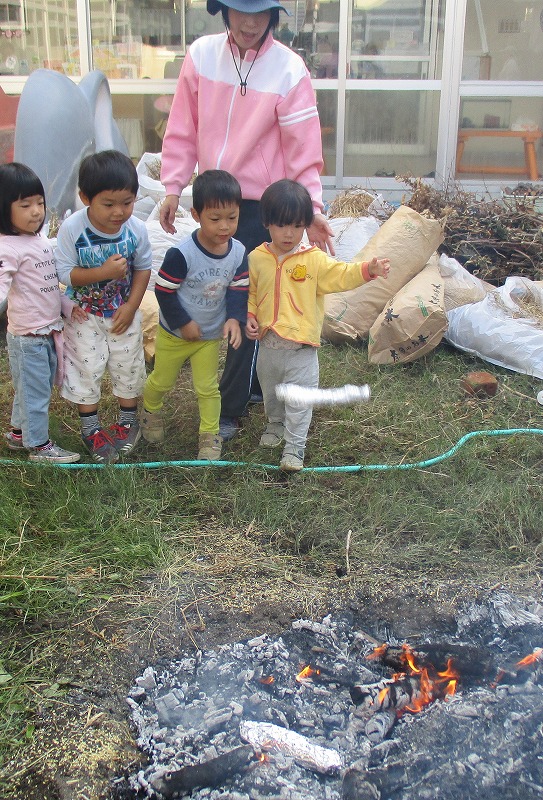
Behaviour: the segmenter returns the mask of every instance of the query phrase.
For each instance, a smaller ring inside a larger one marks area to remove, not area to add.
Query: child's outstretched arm
[[[390,263],[389,259],[385,258],[379,258],[375,257],[368,262],[367,263],[368,272],[371,278],[378,277],[382,277],[387,278],[390,270]]]

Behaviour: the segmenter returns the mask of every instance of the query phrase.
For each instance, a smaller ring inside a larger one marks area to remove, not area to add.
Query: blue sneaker
[[[240,432],[240,426],[239,419],[235,417],[225,417],[221,416],[219,422],[219,434],[223,441],[228,441],[234,438]]]

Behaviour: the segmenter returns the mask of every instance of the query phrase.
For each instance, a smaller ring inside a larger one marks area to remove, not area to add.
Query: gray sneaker
[[[29,460],[35,462],[64,464],[73,463],[79,461],[81,457],[79,453],[71,452],[63,449],[50,440],[44,447],[30,449]]]
[[[304,449],[295,450],[291,447],[286,447],[283,452],[279,466],[281,470],[288,472],[297,472],[303,469],[304,459]]]
[[[18,435],[14,434],[11,430],[3,434],[7,442],[7,446],[10,450],[17,451],[21,451],[29,449],[23,446],[22,435]]]
[[[121,454],[126,455],[134,449],[141,437],[141,429],[139,423],[137,422],[130,424],[125,424],[115,423],[108,428],[109,435],[117,452]]]
[[[266,428],[261,437],[259,442],[260,446],[274,448],[280,445],[283,440],[284,434],[284,428],[283,424],[279,422],[275,423],[268,422]]]

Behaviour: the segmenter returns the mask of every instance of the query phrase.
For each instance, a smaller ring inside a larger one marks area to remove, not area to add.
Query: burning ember
[[[308,665],[302,669],[296,676],[296,680],[301,683],[307,680],[309,680],[314,676],[319,676],[321,672],[317,669],[313,669]]]
[[[536,664],[540,661],[543,661],[543,648],[536,648],[533,652],[519,661],[516,666],[519,668],[522,668]]]
[[[398,713],[409,712],[416,713],[432,702],[455,694],[459,677],[459,673],[453,667],[453,658],[448,658],[446,669],[439,671],[433,666],[419,664],[417,655],[408,644],[403,644],[398,660],[405,670],[394,674],[384,686],[382,681],[374,686],[354,686],[351,695],[355,703],[367,701],[367,705],[379,710],[394,708]],[[385,644],[376,648],[368,658],[386,660],[390,648]]]
[[[149,766],[129,779],[134,798],[189,798],[196,800],[457,800],[461,797],[483,800],[530,800],[543,797],[543,724],[542,647],[531,647],[531,654],[518,659],[521,626],[517,624],[511,650],[507,651],[507,630],[489,603],[483,623],[480,608],[474,621],[467,615],[456,622],[461,637],[435,643],[430,635],[416,646],[392,640],[375,648],[375,638],[358,629],[352,617],[298,620],[276,640],[264,636],[188,656],[159,669],[148,667],[132,689],[129,701],[139,734],[138,745],[149,755]],[[524,633],[524,639],[543,638],[543,611],[539,625]],[[501,678],[493,684],[491,677],[499,672]]]

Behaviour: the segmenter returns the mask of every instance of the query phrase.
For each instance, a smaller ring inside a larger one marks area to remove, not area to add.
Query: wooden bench
[[[538,180],[539,174],[535,148],[535,144],[543,135],[541,129],[521,131],[490,129],[475,129],[468,128],[459,130],[456,157],[456,173],[480,173],[503,174],[524,174],[532,181]],[[509,138],[522,139],[524,143],[525,169],[507,166],[491,166],[487,165],[469,166],[461,164],[466,143],[469,139],[478,137]]]

